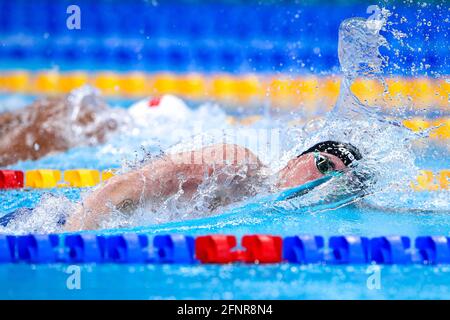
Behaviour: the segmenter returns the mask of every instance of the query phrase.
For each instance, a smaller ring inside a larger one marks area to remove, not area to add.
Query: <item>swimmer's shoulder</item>
[[[215,144],[192,150],[178,153],[168,154],[157,161],[162,162],[160,166],[184,165],[198,165],[198,164],[210,166],[212,165],[216,166],[231,165],[239,166],[244,165],[250,165],[254,168],[259,168],[264,166],[257,156],[248,148],[235,144],[229,144],[223,143],[221,144]],[[155,161],[146,166],[146,168],[151,168],[155,166]]]
[[[218,164],[223,163],[238,165],[247,164],[253,164],[259,166],[263,165],[262,164],[258,157],[248,148],[241,146],[237,144],[228,144],[225,143],[221,144],[216,144],[206,147],[201,150],[205,162]]]

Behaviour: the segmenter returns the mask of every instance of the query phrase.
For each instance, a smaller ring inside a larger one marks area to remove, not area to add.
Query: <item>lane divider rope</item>
[[[70,187],[75,188],[92,187],[99,184],[99,183],[107,180],[114,176],[116,169],[100,171],[93,169],[80,169],[66,170],[62,173],[60,170],[46,169],[37,169],[24,172],[17,170],[0,170],[0,189],[40,188],[47,188]]]
[[[295,77],[290,76],[247,74],[241,75],[188,73],[184,74],[168,73],[150,73],[140,72],[120,73],[109,71],[93,73],[79,71],[62,73],[55,71],[44,71],[32,72],[19,70],[0,73],[0,91],[17,93],[53,95],[58,94],[65,94],[78,87],[88,84],[95,86],[106,96],[110,97],[119,96],[124,97],[139,98],[151,95],[174,94],[192,100],[216,100],[229,104],[260,104],[266,101],[270,101],[274,107],[301,107],[312,110],[319,108],[331,108],[335,103],[339,94],[340,82],[340,76],[316,76],[310,75]],[[387,106],[406,105],[421,108],[439,108],[448,109],[448,99],[450,91],[450,83],[444,80],[425,77],[393,77],[386,79],[388,91],[379,83],[373,80],[358,80],[352,85],[352,90],[362,101],[366,101],[370,104],[379,103],[382,95]]]
[[[18,170],[0,170],[0,190],[30,188],[49,188],[68,187],[77,188],[92,187],[97,185],[102,182],[107,180],[114,176],[116,170],[105,170],[101,172],[93,169],[75,169],[62,172],[58,170],[46,169],[39,169],[37,170],[30,170],[25,172]],[[450,169],[445,169],[438,172],[434,172],[430,170],[421,170],[415,180],[410,182],[410,187],[416,191],[434,191],[449,190]]]
[[[239,248],[237,238],[232,235],[209,235],[194,237],[180,234],[151,236],[144,234],[129,233],[116,235],[73,234],[67,235],[24,235],[20,236],[0,235],[0,263],[133,263],[156,264],[225,264],[234,263],[257,264],[287,263],[302,264],[330,264],[334,265],[351,264],[426,264],[450,264],[450,238],[445,236],[420,236],[414,239],[404,236],[382,236],[370,238],[361,236],[332,236],[326,240],[323,236],[300,235],[284,237],[269,235],[246,235],[242,237]]]

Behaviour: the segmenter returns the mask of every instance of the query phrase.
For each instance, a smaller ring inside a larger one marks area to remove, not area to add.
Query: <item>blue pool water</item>
[[[150,299],[259,299],[347,299],[360,298],[365,299],[412,298],[450,298],[450,266],[382,266],[380,270],[381,288],[370,290],[366,283],[371,273],[367,266],[296,265],[292,264],[268,265],[196,265],[80,265],[81,285],[80,290],[69,290],[66,283],[69,278],[68,265],[43,265],[8,264],[0,266],[1,298],[16,298],[87,299],[91,298]],[[264,211],[238,215],[224,215],[218,218],[207,218],[143,228],[135,228],[129,231],[145,232],[149,234],[168,233],[180,233],[194,235],[221,233],[240,235],[255,233],[290,235],[297,234],[317,234],[328,236],[339,234],[349,234],[371,236],[391,234],[399,234],[413,237],[421,235],[450,235],[450,212],[434,213],[401,213],[357,208],[349,206],[337,210],[306,214],[292,214]],[[112,230],[104,233],[122,232],[125,230]]]
[[[93,147],[79,146],[64,153],[52,154],[38,160],[17,163],[10,168],[25,170],[40,168],[64,169],[83,168],[99,169],[118,168],[126,171],[140,166],[162,150],[177,151],[180,146],[193,150],[198,146],[192,136],[202,135],[202,142],[211,143],[226,136],[242,139],[231,143],[241,144],[261,130],[271,134],[261,135],[258,145],[271,145],[270,150],[253,150],[274,173],[284,166],[286,162],[314,143],[331,139],[356,143],[364,155],[359,168],[370,168],[374,178],[368,188],[371,194],[354,204],[344,206],[318,207],[316,202],[328,195],[319,187],[302,197],[284,202],[280,205],[254,207],[250,210],[239,210],[240,203],[222,209],[214,215],[205,210],[186,213],[190,206],[174,202],[169,206],[145,213],[147,217],[135,215],[125,222],[114,218],[105,228],[94,232],[100,234],[134,232],[150,234],[180,233],[192,236],[219,233],[240,236],[247,234],[273,234],[283,236],[306,234],[328,237],[335,235],[356,235],[369,237],[385,235],[400,235],[412,238],[425,235],[450,235],[450,206],[448,190],[415,192],[409,186],[410,181],[414,180],[420,168],[436,171],[450,168],[448,144],[445,140],[438,142],[411,133],[396,121],[389,121],[388,116],[369,111],[349,91],[351,81],[361,70],[360,59],[375,67],[382,62],[378,54],[378,47],[382,41],[372,33],[356,32],[361,25],[361,20],[346,21],[357,28],[343,29],[342,47],[350,55],[341,61],[346,78],[337,104],[331,113],[302,127],[294,127],[289,124],[294,119],[306,120],[304,114],[293,112],[273,114],[267,109],[261,111],[262,119],[246,128],[237,128],[227,121],[228,114],[222,108],[212,105],[204,105],[189,109],[180,116],[165,118],[149,118],[124,126],[103,145]],[[104,264],[75,266],[59,265],[2,264],[0,268],[0,298],[47,298],[66,299],[77,298],[206,299],[258,299],[296,299],[409,298],[450,298],[450,266],[383,266],[375,270],[372,266],[348,265],[344,266],[279,264],[271,265],[118,265]],[[90,190],[70,189],[1,191],[0,215],[22,207],[35,207],[34,216],[39,217],[0,231],[13,234],[63,232],[53,222],[60,212],[73,210],[72,203],[80,200]],[[370,51],[358,51],[352,38],[361,36],[374,45]],[[79,270],[80,289],[71,289],[70,281],[73,270]],[[379,286],[370,286],[373,274],[377,276]],[[398,119],[411,117],[415,114],[401,114]],[[125,112],[121,107],[113,112]],[[438,116],[449,116],[442,111]],[[6,103],[18,105],[17,101]],[[216,187],[207,183],[208,188]]]
[[[382,299],[403,298],[450,299],[450,266],[380,266],[380,289],[369,289],[367,282],[372,272],[367,266],[353,265],[344,266],[279,264],[275,265],[124,265],[80,265],[80,289],[68,289],[67,282],[70,276],[67,265],[47,265],[5,264],[0,266],[0,298],[13,299],[38,298],[65,299],[87,299],[92,298],[109,299],[252,299]],[[450,235],[450,218],[448,204],[448,191],[442,192],[416,192],[410,207],[421,207],[424,202],[443,200],[447,204],[428,211],[413,211],[373,208],[369,198],[365,204],[351,205],[331,210],[296,213],[265,208],[237,213],[233,211],[215,216],[183,221],[173,221],[155,225],[98,231],[96,233],[108,234],[130,231],[151,234],[178,233],[197,235],[219,233],[239,236],[256,233],[281,235],[310,234],[328,236],[345,234],[366,236],[391,235],[402,235],[413,237],[424,235]],[[0,211],[5,213],[20,207],[35,207],[43,195],[50,193],[75,201],[80,198],[80,189],[55,189],[51,190],[5,191],[1,192],[2,201]],[[448,160],[438,156],[446,152],[445,148],[428,146],[430,153],[441,162],[424,157],[419,161],[422,166],[435,170],[449,166]],[[400,192],[394,197],[402,197]]]
[[[382,266],[379,275],[381,288],[369,289],[367,282],[372,273],[368,266],[295,265],[289,264],[267,265],[184,265],[80,265],[80,289],[72,290],[66,285],[70,277],[67,265],[0,264],[0,298],[13,299],[33,298],[72,299],[82,298],[197,299],[217,298],[230,299],[262,298],[273,299],[306,299],[441,298],[450,298],[450,266]],[[180,219],[175,215],[158,223],[145,222],[124,228],[94,231],[99,234],[129,232],[138,232],[150,234],[179,233],[196,236],[217,233],[240,236],[254,233],[282,235],[311,234],[327,237],[335,235],[359,235],[363,236],[398,235],[413,237],[424,235],[450,235],[450,222],[449,191],[429,192],[412,192],[406,184],[415,177],[406,171],[407,177],[402,177],[403,190],[396,190],[390,185],[359,203],[329,210],[318,210],[313,207],[302,211],[286,208],[262,207],[241,212],[228,207],[219,215],[199,215],[189,219]],[[82,167],[100,169],[132,166],[145,156],[145,152],[156,153],[186,138],[186,132],[207,132],[218,129],[229,130],[233,128],[226,122],[227,112],[211,106],[193,108],[182,122],[153,121],[151,126],[137,126],[128,133],[115,136],[104,145],[93,147],[80,146],[63,153],[49,155],[39,160],[20,162],[10,167],[21,170],[40,168],[69,169]],[[22,207],[40,207],[44,218],[17,230],[6,230],[6,232],[50,232],[59,231],[48,227],[52,212],[67,208],[70,201],[78,201],[89,189],[63,189],[49,190],[0,191],[0,216]],[[436,171],[449,168],[448,146],[445,141],[433,142],[420,140],[413,144],[413,156],[416,167]],[[283,127],[283,115],[278,118],[267,116],[250,128]],[[388,163],[386,179],[402,170],[402,165],[408,163],[404,155],[399,155],[400,162]],[[284,145],[291,133],[282,131],[280,141],[281,155],[292,148],[292,144]],[[388,136],[374,137],[368,143],[379,148],[388,143]],[[392,150],[393,144],[382,153],[377,161],[381,167]],[[267,165],[277,162],[277,155],[260,155]],[[302,144],[301,149],[311,142],[301,142],[302,136],[294,131],[294,143]]]
[[[370,290],[367,285],[367,266],[302,266],[285,264],[265,266],[203,266],[141,265],[86,265],[81,267],[81,286],[79,290],[69,290],[66,285],[67,277],[67,266],[59,265],[48,266],[8,265],[0,267],[0,279],[2,283],[2,291],[1,298],[38,299],[87,299],[91,298],[102,299],[403,299],[448,299],[450,295],[449,279],[450,267],[387,266],[381,267],[381,288]]]

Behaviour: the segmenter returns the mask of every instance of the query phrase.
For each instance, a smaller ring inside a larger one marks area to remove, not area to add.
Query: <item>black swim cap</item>
[[[356,147],[351,144],[334,141],[325,141],[316,144],[299,155],[298,157],[305,154],[312,152],[324,152],[335,156],[339,158],[343,162],[345,166],[348,166],[356,160],[362,159],[362,155]]]

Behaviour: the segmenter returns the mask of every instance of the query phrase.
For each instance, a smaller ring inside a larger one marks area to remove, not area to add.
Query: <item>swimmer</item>
[[[236,145],[223,144],[211,146],[188,152],[162,156],[139,169],[111,178],[89,195],[80,205],[77,211],[68,217],[65,226],[67,231],[75,231],[87,229],[95,229],[101,227],[101,223],[114,209],[125,214],[130,214],[139,206],[143,206],[147,203],[158,203],[182,190],[182,199],[188,203],[194,199],[200,186],[208,179],[216,179],[218,187],[210,204],[211,210],[224,205],[255,195],[255,186],[265,180],[273,178],[272,184],[278,189],[285,189],[301,185],[320,178],[335,171],[343,171],[355,165],[362,157],[357,148],[350,144],[333,141],[324,141],[313,146],[288,162],[286,166],[274,175],[268,175],[264,173],[266,168],[257,157],[249,149]]]
[[[157,118],[164,120],[181,121],[180,118],[186,118],[190,110],[180,98],[169,95],[144,99],[133,104],[127,111],[119,108],[112,108],[106,103],[95,89],[86,86],[75,90],[66,96],[45,98],[40,99],[25,108],[0,114],[0,167],[10,165],[22,160],[35,160],[52,153],[61,152],[80,145],[96,145],[106,142],[112,133],[116,132],[127,122],[133,126],[138,125],[146,125]]]
[[[227,144],[210,146],[197,150],[175,154],[167,154],[150,162],[141,168],[112,178],[97,188],[82,201],[74,213],[61,220],[67,231],[99,228],[104,220],[115,210],[125,214],[134,212],[136,208],[152,204],[158,205],[181,191],[180,199],[187,204],[199,195],[199,187],[211,180],[215,181],[215,187],[208,200],[208,209],[213,212],[216,208],[256,195],[258,186],[262,184],[270,185],[279,190],[292,188],[320,178],[331,172],[345,170],[362,158],[360,152],[351,144],[332,141],[326,141],[315,145],[288,162],[286,166],[275,174],[267,174],[267,168],[249,149],[236,145]],[[161,99],[145,99],[131,106],[128,111],[110,108],[92,88],[83,87],[62,98],[48,98],[37,101],[29,107],[21,110],[0,115],[0,165],[7,165],[20,160],[35,159],[54,152],[63,151],[80,144],[95,145],[106,141],[109,134],[118,131],[127,116],[137,125],[142,121],[147,124],[157,117],[173,119],[172,107],[182,122],[189,110],[180,99],[172,96],[165,96]],[[2,217],[0,224],[5,226],[13,215]],[[165,103],[171,108],[164,108]]]
[[[39,99],[28,107],[14,111],[0,114],[0,166],[6,166],[21,160],[37,159],[51,153],[65,151],[77,145],[82,139],[91,145],[104,142],[108,132],[116,130],[118,124],[116,120],[108,118],[102,118],[101,115],[106,113],[109,109],[105,102],[96,94],[86,94],[78,101],[73,100],[80,95],[69,95],[65,97],[55,97]]]

